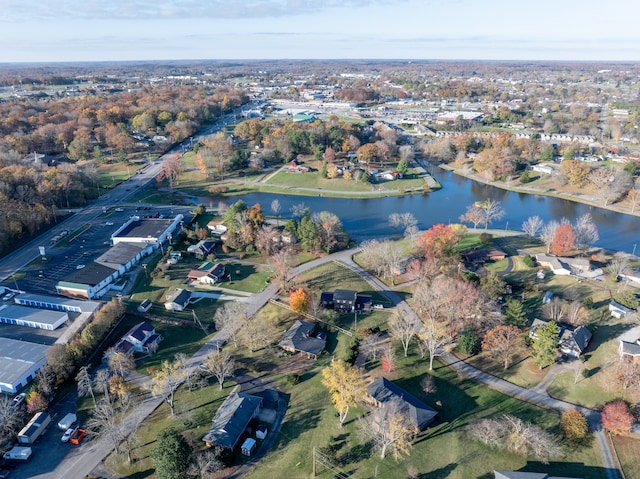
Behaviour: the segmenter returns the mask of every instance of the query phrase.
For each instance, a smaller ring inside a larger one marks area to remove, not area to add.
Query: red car
[[[86,430],[82,429],[77,429],[71,436],[69,440],[72,444],[77,445],[83,440],[86,435]]]

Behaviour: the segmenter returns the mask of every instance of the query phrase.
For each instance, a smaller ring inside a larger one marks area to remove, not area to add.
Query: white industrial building
[[[0,391],[11,394],[15,394],[33,379],[38,371],[43,367],[46,362],[46,352],[49,346],[12,339],[4,338],[0,338]]]
[[[116,281],[120,275],[116,269],[93,262],[81,269],[74,272],[63,281],[59,281],[56,285],[56,291],[60,294],[78,298],[89,299],[95,299],[99,298],[109,290],[111,284]]]
[[[44,309],[80,313],[91,313],[100,308],[101,303],[96,301],[87,301],[58,296],[52,296],[28,293],[24,293],[14,297],[14,302],[21,305]]]
[[[129,271],[145,256],[152,253],[153,249],[151,245],[147,245],[138,243],[124,242],[119,242],[112,247],[102,255],[95,260],[94,262],[118,271],[119,276]]]
[[[11,305],[0,309],[0,322],[3,323],[41,329],[54,330],[63,325],[69,318],[68,313],[61,311],[57,311],[45,310],[17,305]]]
[[[172,218],[141,218],[138,216],[133,216],[123,225],[114,232],[111,236],[111,240],[113,245],[124,242],[130,243],[149,244],[157,248],[168,239],[169,235],[173,233],[177,226],[183,221],[184,217],[181,213]]]

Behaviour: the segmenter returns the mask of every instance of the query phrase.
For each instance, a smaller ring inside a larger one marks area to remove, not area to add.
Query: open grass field
[[[302,382],[294,386],[282,385],[290,395],[290,403],[281,434],[274,448],[247,478],[254,479],[280,478],[285,470],[291,477],[312,478],[312,448],[333,445],[340,468],[356,478],[384,477],[391,478],[406,478],[408,466],[416,467],[423,478],[485,478],[494,469],[518,470],[526,465],[528,471],[544,471],[559,475],[596,478],[605,478],[604,471],[600,468],[599,455],[596,447],[592,445],[567,451],[566,461],[548,465],[492,450],[469,439],[464,429],[473,419],[509,413],[556,431],[559,417],[556,412],[543,409],[512,399],[469,380],[458,377],[454,370],[437,363],[433,372],[438,392],[425,398],[418,383],[428,373],[428,362],[419,360],[415,355],[406,359],[400,358],[392,378],[397,380],[398,384],[437,408],[440,416],[434,426],[417,438],[410,456],[396,462],[390,457],[382,461],[378,455],[373,455],[358,433],[358,423],[355,418],[365,410],[359,409],[350,412],[345,427],[339,428],[335,411],[320,380],[320,369],[328,362],[326,357],[321,358],[312,370],[302,375]],[[333,477],[329,472],[320,469],[318,477],[325,478]],[[442,406],[437,406],[437,401],[441,401]]]
[[[112,188],[121,182],[126,180],[135,174],[137,170],[145,166],[145,163],[127,163],[115,162],[113,163],[103,163],[96,166],[97,176],[97,181],[100,186],[104,188]]]
[[[624,477],[628,479],[636,478],[640,478],[640,460],[638,460],[638,453],[640,450],[640,440],[629,437],[613,436],[612,441],[621,464],[624,473]]]

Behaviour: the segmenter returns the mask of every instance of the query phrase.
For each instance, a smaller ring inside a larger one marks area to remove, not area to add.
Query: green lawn
[[[299,275],[295,279],[295,283],[299,285],[304,285],[313,291],[333,291],[337,288],[342,289],[350,289],[365,294],[372,294],[374,302],[382,302],[386,300],[379,292],[372,289],[371,285],[350,269],[334,262],[330,262],[319,266]]]
[[[549,369],[540,370],[529,356],[529,348],[523,347],[514,357],[509,369],[504,370],[504,364],[500,361],[494,359],[483,353],[463,359],[468,363],[482,370],[513,383],[526,388],[531,388],[538,384],[544,377]]]
[[[104,163],[97,165],[96,169],[97,173],[97,183],[104,188],[111,188],[133,176],[137,170],[145,166],[145,163],[125,163],[116,162],[112,163]]]
[[[528,471],[545,471],[559,475],[598,478],[606,477],[600,466],[599,454],[595,445],[582,448],[567,449],[566,462],[543,465],[534,461],[495,451],[470,440],[465,433],[465,428],[473,419],[509,413],[557,432],[559,416],[556,412],[543,409],[507,397],[467,379],[459,378],[453,370],[436,362],[434,374],[438,391],[435,395],[426,398],[427,403],[438,408],[440,416],[434,426],[417,438],[411,455],[396,462],[390,457],[384,460],[372,455],[358,433],[356,417],[364,411],[358,409],[349,413],[344,429],[339,428],[335,411],[320,380],[320,370],[328,361],[323,356],[312,370],[304,375],[301,383],[294,386],[282,385],[290,395],[290,402],[282,431],[274,448],[247,478],[254,479],[280,478],[283,471],[296,478],[312,478],[312,448],[334,445],[341,469],[352,474],[354,478],[378,477],[405,478],[407,469],[411,465],[420,471],[421,477],[436,478],[483,478],[494,469],[506,469],[517,470],[526,466]],[[419,382],[428,371],[428,363],[411,356],[406,360],[400,357],[394,375],[399,385],[422,398],[424,394],[420,392]],[[323,472],[317,477],[326,478],[333,477],[327,472]],[[442,401],[442,407],[435,406],[437,401]]]

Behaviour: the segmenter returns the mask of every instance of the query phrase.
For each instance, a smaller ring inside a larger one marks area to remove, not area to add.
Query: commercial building
[[[17,305],[12,305],[0,309],[0,322],[15,325],[43,329],[54,330],[63,325],[69,318],[68,312],[45,310]]]
[[[96,301],[86,301],[59,296],[52,296],[27,293],[23,293],[13,298],[16,304],[38,308],[45,309],[78,313],[92,313],[101,307],[101,303]]]
[[[46,352],[49,346],[11,339],[4,338],[0,338],[0,391],[11,394],[15,394],[34,378],[37,372],[43,367],[46,362]]]
[[[121,242],[112,247],[106,252],[94,261],[101,265],[116,270],[120,276],[129,271],[145,256],[149,254],[153,251],[152,246],[137,243]]]
[[[119,276],[118,270],[93,262],[74,272],[63,281],[59,281],[56,285],[56,291],[60,294],[72,297],[88,299],[95,299],[99,298],[107,292],[110,286]]]
[[[111,239],[113,245],[124,242],[129,243],[150,244],[157,248],[161,243],[165,242],[184,218],[180,213],[173,218],[142,218],[139,216],[133,216],[123,225],[112,234]]]

